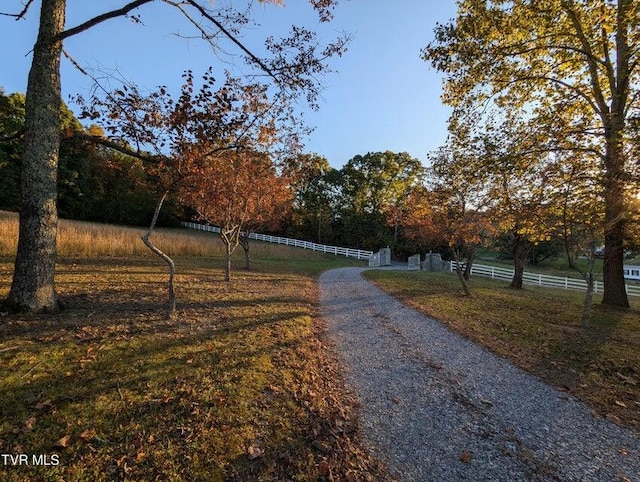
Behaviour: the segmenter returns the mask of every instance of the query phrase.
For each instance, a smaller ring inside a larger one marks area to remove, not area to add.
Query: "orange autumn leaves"
[[[285,216],[293,194],[286,179],[279,175],[271,158],[268,154],[249,149],[222,151],[216,154],[197,159],[186,169],[180,193],[181,199],[196,211],[201,220],[223,227],[274,229]]]

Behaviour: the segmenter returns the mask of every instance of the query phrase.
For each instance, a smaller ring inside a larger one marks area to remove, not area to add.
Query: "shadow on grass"
[[[628,425],[640,431],[640,406],[637,402],[640,398],[640,312],[632,310],[622,310],[609,308],[601,305],[593,305],[590,327],[584,327],[579,324],[580,313],[576,313],[576,324],[563,326],[563,335],[557,338],[548,347],[548,356],[533,370],[551,379],[553,384],[562,390],[567,390],[591,404],[599,416],[605,417],[619,424]]]
[[[60,454],[60,467],[4,468],[6,480],[56,480],[61,477],[73,480],[188,480],[251,480],[246,477],[316,471],[316,462],[329,455],[314,447],[313,442],[324,437],[321,448],[335,442],[327,427],[323,436],[320,428],[331,426],[330,417],[315,410],[302,380],[305,368],[304,338],[275,327],[280,324],[289,325],[288,331],[295,330],[297,313],[284,312],[269,319],[240,320],[202,334],[184,334],[179,323],[148,327],[124,338],[112,339],[101,337],[108,329],[105,325],[97,338],[82,343],[72,340],[28,344],[20,354],[26,366],[2,364],[15,375],[4,372],[1,408],[0,443],[3,453]],[[78,328],[100,328],[88,320]],[[6,362],[18,354],[6,352],[1,358]]]

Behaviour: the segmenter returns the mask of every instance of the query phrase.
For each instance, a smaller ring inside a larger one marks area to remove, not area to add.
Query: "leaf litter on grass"
[[[162,269],[150,259],[101,261],[96,266],[90,261],[62,263],[57,285],[68,309],[54,315],[6,315],[0,323],[2,346],[19,348],[0,352],[0,384],[4,395],[0,401],[0,449],[5,453],[59,454],[58,466],[0,467],[3,480],[157,480],[386,480],[383,468],[366,453],[358,439],[355,403],[344,388],[337,361],[322,340],[322,322],[314,316],[317,295],[314,277],[280,267],[274,274],[269,263],[229,284],[222,282],[222,272],[201,259],[182,260],[177,319],[169,321],[164,316],[165,295]],[[8,278],[0,278],[1,285],[8,286]]]

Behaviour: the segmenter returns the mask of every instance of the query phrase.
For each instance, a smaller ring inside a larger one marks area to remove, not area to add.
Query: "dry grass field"
[[[143,228],[126,227],[61,219],[59,223],[58,254],[61,258],[132,257],[155,257],[139,238],[147,231]],[[224,258],[224,246],[217,236],[212,234],[193,230],[160,228],[155,230],[151,238],[156,245],[170,256]],[[16,250],[18,235],[18,216],[14,213],[0,211],[0,256],[13,256]],[[258,258],[283,259],[303,259],[316,258],[316,255],[303,250],[256,242],[252,244],[252,254]]]

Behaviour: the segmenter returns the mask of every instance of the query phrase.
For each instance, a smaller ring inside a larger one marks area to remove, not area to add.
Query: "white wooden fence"
[[[301,248],[331,254],[344,256],[359,259],[368,259],[373,255],[372,251],[361,250],[348,248],[324,245],[311,242],[282,237],[253,233],[249,235],[249,239]],[[219,227],[187,222],[180,223],[183,227],[215,233],[220,233],[221,231]]]
[[[523,283],[545,287],[552,287],[566,289],[586,291],[586,282],[581,279],[565,277],[559,277],[544,275],[536,273],[529,273],[525,272],[523,275]],[[511,281],[515,270],[485,265],[473,264],[471,274],[495,279]],[[628,296],[640,296],[640,285],[631,285],[627,284],[626,288]],[[596,281],[594,287],[595,293],[602,292],[604,286],[602,282]],[[451,272],[455,271],[456,267],[456,261],[451,261]]]

